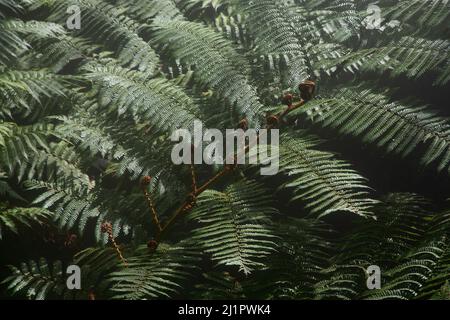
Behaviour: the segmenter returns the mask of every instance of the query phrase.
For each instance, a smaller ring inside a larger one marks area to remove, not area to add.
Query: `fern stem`
[[[109,239],[116,251],[120,259],[124,264],[127,268],[128,267],[128,263],[124,257],[123,257],[122,253],[113,236],[111,235],[113,234],[109,234]]]
[[[192,164],[191,167],[191,171],[193,183],[193,190],[191,194],[189,194],[186,200],[175,212],[165,225],[160,229],[156,239],[158,245],[167,231],[175,222],[179,216],[192,210],[195,205],[196,198],[202,193],[207,190],[210,186],[235,169],[236,165],[236,161],[231,165],[226,165],[221,171],[204,183],[201,187],[197,188],[196,183],[195,176],[195,172]],[[280,122],[285,116],[292,111],[304,105],[306,101],[302,99],[301,100],[288,106],[285,110],[275,115]],[[273,124],[266,124],[265,128],[269,130],[273,128]],[[249,152],[250,148],[248,145],[243,151],[246,155]],[[257,137],[259,141],[259,133]],[[235,160],[237,156],[236,154]]]
[[[106,233],[108,234],[108,238],[111,243],[115,249],[120,259],[124,264],[127,268],[128,267],[128,263],[127,262],[123,256],[121,251],[115,240],[113,235],[113,231],[112,224],[108,222],[104,222],[101,227],[102,231],[102,233]]]
[[[151,212],[153,222],[157,228],[159,233],[162,229],[162,227],[158,217],[158,215],[154,206],[153,201],[149,192],[145,189],[143,189],[144,195],[147,202],[149,208]]]
[[[191,172],[192,184],[192,188],[195,193],[197,190],[197,186],[196,177],[195,168],[193,164],[190,165]]]

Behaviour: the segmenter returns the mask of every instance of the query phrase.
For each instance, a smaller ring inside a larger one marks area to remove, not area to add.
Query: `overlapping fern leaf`
[[[109,275],[107,281],[111,283],[111,288],[114,299],[133,299],[164,298],[176,295],[182,288],[182,283],[188,280],[198,260],[197,251],[181,246],[167,246],[162,245],[158,251],[151,255],[145,254],[138,255],[128,259],[128,267],[114,272]]]
[[[426,165],[436,162],[439,170],[450,170],[450,135],[449,121],[437,115],[424,106],[394,101],[387,96],[371,89],[361,88],[345,88],[334,92],[328,97],[324,96],[310,103],[305,112],[310,120],[323,126],[336,129],[343,134],[361,137],[364,142],[372,143],[384,148],[389,152],[393,152],[405,156],[411,153],[421,144],[427,144],[427,149],[421,161]]]
[[[317,150],[318,140],[312,137],[297,135],[284,135],[280,144],[280,164],[281,170],[289,176],[288,181],[283,186],[283,188],[293,188],[295,193],[291,200],[294,201],[300,199],[306,203],[306,208],[313,214],[319,217],[325,216],[333,212],[340,211],[350,212],[354,214],[366,217],[372,216],[371,208],[376,201],[370,198],[369,192],[370,188],[365,184],[365,179],[352,169],[347,163],[336,159],[332,153]]]
[[[81,292],[77,291],[69,290],[66,285],[65,276],[65,271],[62,262],[57,260],[52,263],[43,258],[37,261],[31,260],[27,263],[23,263],[18,267],[11,266],[12,275],[2,282],[7,285],[12,294],[16,294],[23,293],[27,298],[36,300],[65,298],[72,299],[76,297]]]
[[[159,299],[163,298],[244,299],[449,299],[450,242],[447,180],[428,192],[432,199],[416,194],[417,188],[401,175],[392,177],[407,192],[390,194],[400,188],[378,183],[379,174],[358,163],[360,155],[348,154],[345,137],[412,160],[450,173],[450,128],[445,108],[439,113],[433,110],[445,107],[446,101],[437,96],[450,81],[449,2],[445,0],[414,1],[276,0],[237,1],[233,0],[0,0],[0,246],[7,249],[12,238],[27,246],[28,236],[38,237],[49,227],[66,237],[80,240],[70,249],[57,239],[53,246],[65,249],[60,261],[42,259],[13,266],[0,287],[8,295],[31,299]],[[177,166],[172,163],[170,135],[177,129],[191,129],[196,119],[206,127],[223,129],[241,127],[259,128],[280,125],[279,173],[271,178],[255,175],[256,165],[243,168],[218,165]],[[299,83],[307,79],[315,81],[315,97],[308,97],[285,117],[281,115],[280,96],[289,91],[297,102]],[[67,290],[66,267],[74,263],[82,268],[82,290]],[[381,270],[381,289],[367,290],[367,266],[378,265]],[[68,28],[69,5],[80,9],[81,29]],[[407,92],[391,90],[391,82],[402,89],[412,84],[425,89]],[[33,237],[33,250],[45,251]],[[1,262],[12,263],[2,250]],[[371,20],[380,8],[380,22]],[[446,176],[436,175],[436,181]]]
[[[229,42],[211,29],[201,24],[187,21],[172,21],[162,18],[154,22],[155,35],[154,42],[162,44],[166,44],[171,55],[187,64],[195,67],[194,76],[200,84],[209,89],[222,98],[231,106],[236,106],[238,114],[247,117],[249,121],[258,123],[263,107],[258,97],[256,89],[249,80],[248,73],[250,69],[245,59],[235,51]]]
[[[258,260],[274,252],[276,245],[276,238],[269,223],[270,215],[276,215],[278,211],[270,206],[270,200],[265,191],[257,183],[249,181],[242,181],[228,187],[224,192],[214,191],[207,191],[199,198],[198,207],[190,217],[200,224],[194,231],[193,239],[197,241],[206,253],[210,254],[212,261],[220,265],[235,266],[239,267],[239,271],[249,274],[254,269],[264,265]]]

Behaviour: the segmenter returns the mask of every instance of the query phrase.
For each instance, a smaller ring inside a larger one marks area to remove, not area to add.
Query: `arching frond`
[[[246,21],[247,29],[254,39],[255,43],[255,56],[266,61],[266,63],[274,68],[278,65],[276,69],[280,69],[280,73],[287,72],[286,83],[289,87],[294,87],[311,75],[312,70],[309,69],[306,52],[306,47],[301,42],[297,31],[290,20],[295,21],[295,10],[288,1],[261,0],[259,1],[239,2],[247,16]],[[267,25],[276,25],[278,28],[267,28]]]
[[[275,209],[270,207],[270,197],[267,196],[266,191],[254,182],[243,181],[232,185],[223,192],[210,190],[201,195],[198,201],[198,207],[190,217],[200,224],[194,232],[193,239],[197,240],[202,248],[211,255],[212,260],[219,265],[238,266],[240,271],[249,274],[254,268],[264,266],[260,259],[270,254],[276,247],[274,234],[267,223],[270,216],[278,213]]]
[[[148,123],[153,131],[171,133],[175,130],[181,128],[192,128],[194,121],[198,112],[193,102],[182,90],[166,80],[158,78],[147,80],[139,73],[116,67],[93,66],[85,69],[89,72],[86,76],[97,84],[96,90],[100,106],[108,109],[119,116],[126,114],[137,121]]]
[[[189,278],[197,259],[195,250],[190,249],[182,246],[175,246],[161,245],[159,250],[152,254],[142,254],[128,259],[128,266],[110,274],[108,280],[111,284],[111,289],[114,294],[113,298],[117,299],[124,298],[134,300],[138,299],[159,298],[171,297],[177,294],[181,288],[181,284]]]
[[[400,21],[402,25],[409,24],[415,28],[419,27],[419,32],[428,33],[433,27],[435,31],[438,27],[443,26],[448,19],[450,14],[450,6],[447,0],[434,0],[428,1],[412,0],[410,1],[399,1],[395,3],[390,7],[385,8],[382,13],[384,18],[389,21]]]
[[[79,232],[82,236],[84,232],[87,222],[91,218],[98,218],[100,214],[99,209],[93,205],[93,195],[88,193],[88,194],[76,190],[72,190],[68,187],[54,183],[49,183],[37,181],[30,181],[25,184],[29,190],[41,190],[41,194],[34,200],[33,204],[38,204],[42,207],[51,210],[54,214],[54,218],[58,223],[61,228],[69,229],[73,227],[77,224]]]
[[[314,148],[317,144],[317,140],[310,137],[293,136],[285,135],[280,143],[280,169],[289,176],[289,182],[283,185],[284,188],[293,188],[295,193],[293,200],[302,200],[306,202],[306,208],[310,210],[311,214],[317,215],[321,217],[337,211],[343,211],[350,212],[365,217],[369,217],[372,215],[371,208],[376,201],[372,200],[369,195],[369,187],[366,186],[364,179],[345,162],[335,159],[332,153],[315,150]]]
[[[346,89],[334,91],[331,97],[322,97],[311,102],[305,111],[310,120],[323,126],[337,129],[343,134],[363,137],[363,141],[372,143],[385,148],[390,152],[394,152],[405,156],[411,153],[420,143],[427,143],[428,149],[422,159],[423,163],[427,165],[436,161],[440,170],[450,169],[450,128],[447,120],[432,113],[424,106],[418,107],[389,99],[389,96],[381,94],[369,89]]]
[[[113,6],[101,0],[67,0],[62,1],[56,1],[50,4],[44,2],[36,5],[45,7],[49,5],[51,12],[49,19],[61,23],[66,23],[67,17],[67,7],[74,5],[80,7],[83,27],[78,31],[83,35],[100,42],[108,48],[116,53],[116,57],[122,63],[132,69],[137,69],[152,74],[156,71],[159,61],[158,56],[148,43],[143,40],[138,34],[139,27],[137,23],[128,18],[123,16],[121,11],[117,9]]]
[[[248,64],[225,39],[211,29],[198,23],[182,21],[172,21],[161,19],[152,24],[155,31],[155,39],[154,41],[162,45],[167,45],[170,52],[173,57],[195,67],[195,71],[194,76],[199,83],[212,90],[218,95],[228,102],[232,106],[236,105],[240,114],[246,116],[250,122],[257,120],[261,115],[263,108],[259,100],[255,87],[251,84],[247,75],[249,68]]]
[[[72,291],[67,289],[64,277],[64,272],[61,261],[56,261],[50,264],[46,259],[42,258],[37,262],[32,260],[27,263],[22,263],[19,267],[9,266],[13,274],[2,282],[8,285],[8,290],[11,290],[12,294],[17,294],[23,292],[28,299],[42,300],[47,298],[64,296],[66,293],[69,297],[73,294]]]
[[[42,38],[48,38],[60,36],[64,33],[64,29],[60,26],[53,23],[37,21],[30,21],[26,22],[15,19],[0,20],[0,66],[5,66],[19,58],[23,53],[31,48],[30,40],[37,37]]]
[[[23,112],[28,113],[32,111],[33,103],[40,103],[42,98],[59,97],[64,96],[64,84],[69,79],[64,76],[56,75],[45,70],[29,71],[10,70],[0,67],[0,102],[2,105],[2,110],[0,110],[0,118],[12,117],[12,113]]]
[[[44,209],[40,208],[10,208],[4,207],[0,202],[0,241],[3,237],[4,230],[8,230],[14,233],[18,234],[21,227],[27,227],[31,228],[35,225],[39,225],[51,219],[52,214],[48,211]],[[0,189],[1,187],[1,181],[0,183]]]

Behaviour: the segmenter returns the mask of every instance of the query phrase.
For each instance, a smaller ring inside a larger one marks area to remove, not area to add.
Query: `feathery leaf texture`
[[[423,164],[428,165],[436,161],[439,170],[450,170],[450,126],[448,120],[429,111],[426,106],[418,106],[391,100],[388,95],[379,93],[370,89],[358,88],[346,88],[338,90],[328,97],[322,97],[311,102],[306,110],[300,110],[306,113],[310,120],[323,126],[336,129],[342,134],[362,137],[363,142],[373,143],[380,147],[384,147],[388,152],[394,152],[405,156],[413,152],[419,144],[426,143],[428,148],[422,159]]]
[[[239,266],[239,271],[249,274],[255,268],[263,266],[258,260],[272,253],[276,248],[276,237],[268,224],[269,216],[277,214],[277,210],[270,206],[270,198],[262,187],[253,181],[242,181],[230,186],[222,192],[210,190],[201,195],[198,201],[198,207],[190,217],[199,223],[199,227],[195,228],[193,237],[205,251],[212,256],[212,260],[219,265]]]
[[[365,179],[355,171],[346,163],[335,158],[334,154],[313,149],[317,144],[317,140],[311,137],[293,136],[285,135],[280,143],[280,164],[281,170],[289,176],[289,180],[282,188],[293,188],[295,193],[292,201],[300,199],[307,203],[306,208],[310,210],[310,213],[322,217],[337,211],[344,211],[353,213],[361,216],[368,217],[372,216],[371,208],[376,201],[369,197],[369,187],[365,185]]]
[[[236,106],[240,115],[246,116],[250,122],[257,122],[264,107],[259,100],[256,90],[247,77],[248,63],[236,51],[229,42],[211,29],[199,23],[164,19],[162,18],[154,22],[155,35],[154,42],[167,45],[170,54],[185,63],[195,67],[194,76],[200,84],[214,91],[219,96],[224,99],[232,106]]]
[[[33,239],[34,257],[48,255],[49,259],[24,256],[20,265],[11,268],[1,288],[6,294],[29,299],[159,299],[176,298],[233,299],[450,299],[450,218],[447,187],[450,168],[450,129],[447,111],[435,112],[447,102],[442,97],[450,80],[449,0],[378,0],[381,21],[373,21],[377,13],[372,1],[334,0],[20,0],[0,0],[0,243],[7,252],[1,258],[12,264],[8,251],[12,242]],[[228,129],[239,127],[280,129],[279,158],[279,174],[261,178],[258,166],[174,165],[170,157],[174,144],[170,138],[175,129],[191,129],[195,119],[206,127]],[[396,187],[386,184],[370,163],[359,164],[360,156],[345,146],[348,138],[354,143],[378,146],[369,150],[381,158],[386,152],[398,155],[390,171]],[[406,156],[409,165],[437,167],[438,171],[422,170],[424,189],[434,183],[426,198],[399,162]],[[40,234],[56,231],[56,248],[64,236],[78,240],[50,255],[38,240]],[[65,266],[75,264],[82,268],[82,290],[67,290]],[[368,266],[377,265],[382,271],[380,290],[367,290]],[[75,16],[67,9],[74,5],[80,9],[81,29],[71,29],[67,22]],[[309,79],[315,83],[315,94],[309,98],[300,82]],[[305,101],[286,110],[289,95]],[[406,192],[391,193],[400,188]]]

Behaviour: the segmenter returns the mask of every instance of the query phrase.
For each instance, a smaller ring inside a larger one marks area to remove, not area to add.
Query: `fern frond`
[[[92,79],[98,86],[97,90],[100,107],[107,108],[119,116],[126,114],[139,121],[148,123],[152,128],[154,132],[164,132],[170,134],[175,130],[181,128],[191,128],[199,113],[194,103],[183,91],[164,79],[157,78],[149,80],[145,80],[138,73],[117,67],[111,67],[95,66],[91,68],[86,68],[88,71],[87,78]]]
[[[79,232],[82,236],[89,218],[95,218],[100,216],[100,212],[98,208],[93,205],[93,194],[80,193],[80,191],[70,189],[70,187],[60,186],[55,183],[49,183],[31,180],[26,182],[26,187],[30,190],[42,190],[41,194],[32,202],[39,205],[44,208],[49,209],[54,213],[54,218],[59,224],[60,228],[64,228],[69,229],[73,227],[77,224]]]
[[[378,290],[371,292],[367,291],[366,283],[367,277],[366,271],[369,266],[376,265],[381,268],[382,281],[389,282],[383,278],[385,273],[392,269],[393,273],[403,262],[410,261],[406,258],[410,252],[422,252],[419,250],[415,251],[417,245],[421,245],[421,241],[426,233],[427,223],[431,216],[429,212],[430,202],[422,197],[412,194],[391,194],[381,199],[383,200],[373,209],[378,219],[358,222],[352,229],[338,244],[339,250],[331,260],[331,266],[321,270],[322,279],[314,285],[316,298],[323,299],[337,298],[342,299],[356,299],[363,291],[376,296]],[[381,286],[385,291],[384,295],[388,295],[392,298],[405,296],[405,292],[392,290],[399,289]],[[427,256],[433,256],[432,250],[427,252]],[[403,279],[398,279],[400,286]],[[428,272],[427,267],[422,270]],[[396,279],[395,275],[390,279]],[[424,261],[425,267],[428,262]],[[411,256],[410,260],[415,259]],[[427,250],[426,246],[422,247]]]
[[[371,207],[377,202],[369,198],[369,187],[365,185],[364,179],[346,163],[336,159],[332,153],[315,150],[314,148],[318,143],[316,138],[308,137],[285,135],[280,142],[280,169],[289,176],[289,181],[283,185],[283,188],[293,188],[295,193],[292,201],[301,199],[306,202],[306,208],[310,210],[310,213],[322,217],[337,211],[344,211],[353,213],[364,217],[368,217],[372,216]]]
[[[18,112],[31,113],[33,110],[33,103],[41,103],[41,98],[53,98],[65,96],[65,84],[71,78],[66,76],[56,75],[45,70],[28,71],[14,70],[10,70],[0,67],[0,102],[3,105],[0,111],[0,117],[5,118],[7,117],[12,118],[13,114]]]
[[[260,260],[275,250],[276,246],[275,242],[276,237],[271,230],[267,220],[272,215],[277,213],[276,209],[270,207],[270,198],[262,187],[253,181],[241,181],[230,186],[223,192],[208,190],[199,197],[198,206],[190,217],[199,223],[199,227],[195,229],[193,237],[205,251],[211,255],[212,260],[219,265],[238,266],[239,270],[247,274],[251,273],[254,268],[265,266]]]
[[[19,232],[19,228],[23,226],[31,228],[36,224],[41,224],[51,219],[52,214],[48,211],[44,209],[40,208],[10,208],[2,207],[0,202],[0,241],[3,237],[4,229],[11,231],[16,234],[20,233]]]
[[[450,6],[448,2],[444,0],[434,0],[428,1],[410,0],[408,1],[399,1],[390,7],[384,7],[383,14],[383,18],[390,21],[394,20],[399,21],[403,24],[408,24],[414,26],[415,28],[419,27],[419,30],[414,30],[415,32],[419,31],[423,33],[428,33],[432,28],[435,30],[448,21],[450,13]]]
[[[112,273],[108,277],[107,281],[111,284],[111,290],[114,294],[113,299],[129,299],[133,300],[142,299],[167,298],[176,295],[182,287],[180,285],[188,279],[195,268],[193,263],[198,262],[196,251],[182,246],[172,246],[161,244],[156,252],[152,254],[143,254],[133,257],[128,258],[128,267]],[[141,251],[148,250],[145,246]]]
[[[0,148],[1,152],[0,159],[0,167],[11,174],[14,172],[16,167],[23,164],[35,155],[41,150],[48,151],[49,149],[47,141],[47,138],[53,135],[54,126],[46,124],[39,124],[31,126],[18,126],[14,123],[10,122],[0,122]],[[20,181],[23,174],[17,179]]]
[[[312,71],[309,67],[308,57],[306,53],[306,46],[301,43],[298,32],[290,21],[295,21],[297,17],[294,8],[289,1],[261,0],[250,2],[239,2],[238,6],[241,6],[243,11],[246,15],[245,23],[249,32],[254,40],[255,48],[254,46],[255,55],[259,60],[264,62],[271,69],[279,70],[280,74],[286,73],[286,77],[285,85],[294,88],[302,81],[311,76]],[[277,26],[276,28],[267,28],[267,24]]]
[[[426,143],[428,148],[422,159],[423,164],[428,165],[435,161],[439,163],[438,170],[450,170],[450,127],[447,120],[436,115],[423,106],[417,107],[392,100],[386,95],[377,93],[370,89],[347,88],[335,91],[328,97],[319,98],[311,102],[307,109],[301,110],[307,113],[310,120],[323,126],[336,129],[342,134],[362,137],[363,142],[373,143],[380,147],[384,147],[389,152],[394,152],[404,156],[409,155],[420,143]]]
[[[5,15],[5,13],[7,10],[13,12],[18,12],[22,10],[23,8],[17,1],[13,0],[0,0],[0,18],[3,18]]]
[[[81,15],[83,18],[83,26],[79,32],[83,35],[95,41],[99,41],[108,48],[116,53],[116,58],[124,65],[132,69],[136,69],[151,74],[155,73],[158,67],[159,61],[159,57],[146,41],[139,36],[139,25],[134,21],[123,15],[122,11],[101,0],[66,0],[62,1],[57,1],[50,4],[46,2],[36,4],[45,7],[49,5],[51,12],[49,19],[56,22],[65,23],[67,18],[67,8],[72,5],[77,5],[81,10]]]
[[[42,39],[61,36],[60,35],[64,34],[64,29],[60,26],[53,23],[37,21],[30,21],[26,22],[16,19],[6,19],[0,21],[0,64],[5,66],[11,64],[25,52],[31,49],[30,40],[38,37]]]
[[[346,262],[353,261],[367,261],[365,263],[389,265],[393,264],[420,241],[425,234],[430,216],[429,210],[430,204],[428,200],[415,194],[399,193],[397,194],[390,194],[382,198],[382,202],[374,208],[377,219],[369,224],[366,223],[358,224],[356,230],[345,239],[345,243],[342,247],[342,253],[336,256],[337,260]]]
[[[0,172],[0,197],[4,198],[8,198],[12,200],[18,200],[24,202],[26,202],[26,200],[15,191],[6,181],[2,181],[1,179],[6,177],[6,175],[3,175],[1,171]]]
[[[24,294],[29,299],[42,300],[53,296],[60,297],[66,294],[71,295],[70,290],[67,289],[63,273],[62,264],[60,261],[56,261],[51,264],[48,263],[46,259],[42,258],[37,262],[32,260],[27,263],[22,263],[19,267],[9,266],[13,274],[4,280],[3,283],[7,285],[8,290],[11,290],[11,294]]]
[[[280,226],[277,233],[281,238],[278,252],[271,256],[271,260],[268,269],[256,276],[256,282],[262,284],[263,282],[266,288],[258,288],[257,297],[279,299],[312,299],[314,295],[313,289],[315,284],[323,278],[321,270],[328,266],[331,255],[334,250],[334,245],[326,238],[333,235],[331,228],[323,223],[314,219],[306,219],[286,218],[277,222]]]
[[[145,23],[150,24],[153,19],[163,17],[171,20],[180,19],[184,19],[176,4],[174,0],[152,0],[142,1],[131,3],[126,0],[118,0],[114,2],[116,6],[121,6],[126,8],[127,12],[132,18]]]
[[[203,86],[214,91],[219,96],[225,100],[231,106],[236,106],[240,114],[247,116],[249,122],[258,121],[264,108],[260,101],[255,88],[250,82],[247,74],[250,69],[247,62],[234,49],[229,42],[211,29],[199,23],[180,21],[171,21],[159,18],[153,25],[155,32],[154,42],[167,46],[172,56],[187,64],[195,67],[194,78]]]
[[[342,68],[347,71],[354,72],[359,70],[364,71],[375,71],[380,72],[389,71],[390,75],[394,77],[404,75],[411,79],[418,80],[427,73],[435,73],[439,79],[435,81],[435,85],[444,85],[448,82],[449,66],[449,59],[450,41],[442,39],[432,40],[408,36],[406,36],[397,40],[378,46],[345,52],[337,57],[330,58],[324,62],[325,69]]]
[[[361,295],[366,299],[374,299],[378,300],[385,299],[410,299],[416,297],[420,289],[426,281],[431,275],[434,267],[436,263],[443,254],[442,243],[431,243],[426,245],[426,247],[420,247],[404,258],[405,262],[382,273],[385,279],[381,289]]]

